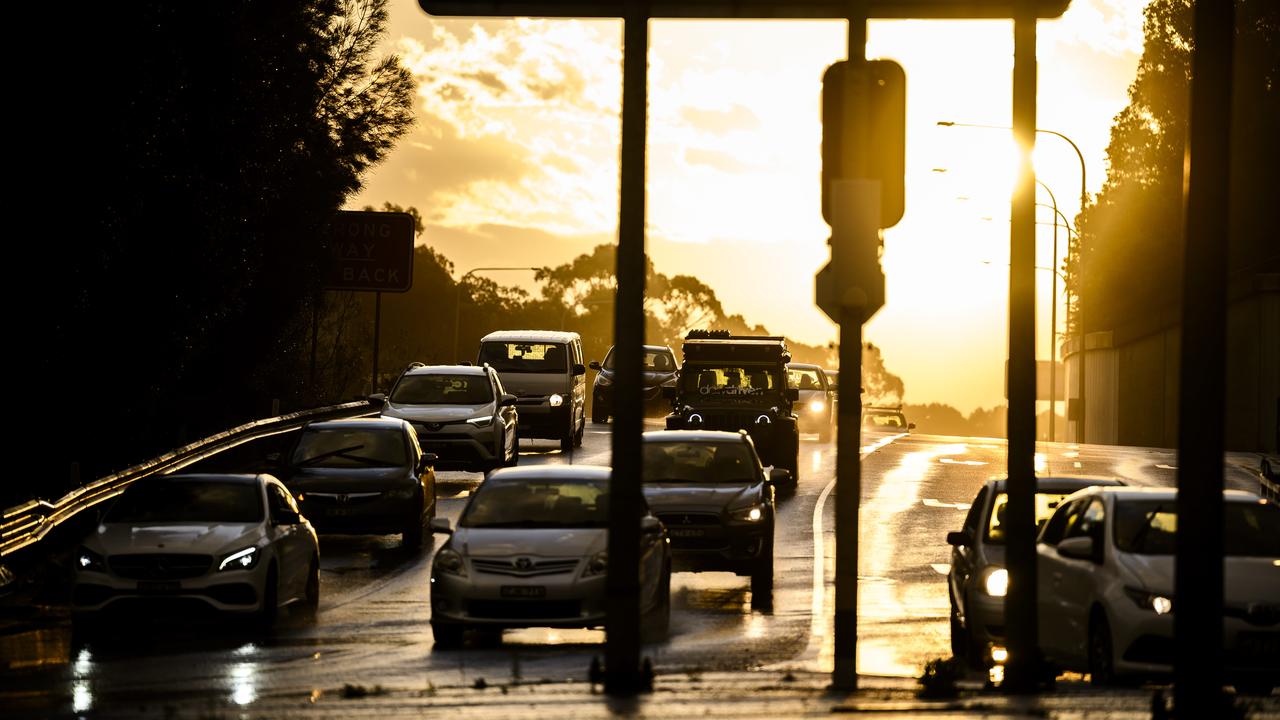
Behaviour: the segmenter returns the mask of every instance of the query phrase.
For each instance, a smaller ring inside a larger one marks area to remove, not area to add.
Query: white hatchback
[[[93,533],[86,537],[74,556],[73,613],[82,622],[105,611],[129,606],[195,608],[256,615],[266,624],[274,620],[278,607],[295,602],[314,610],[319,599],[319,554],[316,533],[283,485],[271,475],[190,474],[151,477],[134,482],[110,507]]]
[[[1039,644],[1048,662],[1061,669],[1090,673],[1094,684],[1108,684],[1122,677],[1161,676],[1172,672],[1174,595],[1174,542],[1177,523],[1176,490],[1121,487],[1093,487],[1068,496],[1041,530],[1037,546]],[[1268,693],[1280,677],[1280,507],[1247,493],[1229,490],[1223,494],[1225,539],[1223,628],[1225,654],[1224,677],[1240,691]]]

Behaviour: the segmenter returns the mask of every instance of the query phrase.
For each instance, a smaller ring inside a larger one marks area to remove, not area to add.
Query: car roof
[[[318,429],[322,430],[351,429],[370,430],[374,429],[399,430],[407,422],[399,418],[385,417],[368,417],[366,418],[349,418],[312,422],[307,424],[304,429]]]
[[[1096,486],[1124,486],[1123,482],[1115,478],[1105,477],[1072,476],[1060,477],[1052,476],[1044,477],[1036,476],[1036,488],[1038,492],[1055,493],[1072,493],[1085,488]],[[996,492],[1005,492],[1007,488],[1007,478],[999,478],[990,482]]]
[[[790,362],[786,364],[788,368],[808,369],[813,369],[826,371],[820,365],[814,364]]]
[[[735,432],[707,430],[662,430],[660,431],[651,431],[643,433],[643,442],[744,442],[743,434]]]
[[[485,479],[484,484],[494,479],[509,480],[583,480],[608,481],[612,469],[608,466],[588,465],[540,465],[531,466],[504,468],[495,470]]]
[[[567,343],[581,338],[577,332],[542,330],[505,330],[492,332],[482,338],[480,342],[501,341],[542,342],[548,342]]]
[[[1174,501],[1177,497],[1177,488],[1121,486],[1123,487],[1100,487],[1090,490],[1090,494],[1108,495],[1118,500],[1163,500]],[[1223,500],[1231,502],[1251,502],[1261,500],[1257,495],[1244,491],[1227,489],[1223,491]]]
[[[472,375],[481,376],[486,373],[486,366],[466,365],[426,365],[413,368],[405,372],[406,375]]]
[[[233,473],[176,473],[153,475],[142,478],[134,482],[220,482],[239,484],[253,484],[270,479],[275,477],[267,474]]]

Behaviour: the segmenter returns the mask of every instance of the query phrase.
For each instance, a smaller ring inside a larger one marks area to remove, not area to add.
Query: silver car
[[[435,468],[486,472],[495,468],[515,465],[518,461],[520,428],[515,396],[506,393],[497,372],[487,366],[428,366],[414,362],[400,377],[388,395],[377,394],[370,398],[384,402],[382,416],[406,420],[414,427],[422,451],[436,455]]]
[[[467,629],[497,631],[519,627],[591,628],[605,623],[610,468],[594,466],[541,466],[498,470],[489,476],[471,497],[454,530],[444,518],[432,522],[433,531],[452,535],[434,557],[430,590],[432,630],[438,647],[459,646]],[[640,604],[644,619],[644,634],[653,640],[664,636],[669,622],[671,557],[665,528],[652,514],[641,519],[640,576]]]

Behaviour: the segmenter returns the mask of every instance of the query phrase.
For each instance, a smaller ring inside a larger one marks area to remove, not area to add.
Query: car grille
[[[576,569],[580,559],[539,559],[523,557],[498,559],[478,558],[471,558],[472,566],[476,572],[523,577],[527,577],[568,573]]]
[[[712,513],[659,513],[658,517],[667,527],[696,526],[719,526],[721,522],[720,514]]]
[[[337,507],[347,507],[356,506],[378,500],[383,493],[377,492],[330,493],[313,492],[303,492],[304,508],[313,510]]]
[[[473,618],[531,620],[576,618],[581,615],[581,603],[576,600],[544,600],[540,601],[530,600],[469,600],[468,605],[468,614]]]
[[[432,441],[438,442],[453,441],[464,441],[472,439],[472,436],[466,433],[448,432],[435,432],[420,428],[417,428],[420,443],[426,444]]]
[[[111,570],[117,575],[123,578],[143,580],[176,580],[200,577],[208,572],[212,563],[212,555],[178,554],[131,554],[111,556],[108,560]]]
[[[717,430],[736,431],[740,429],[754,430],[758,429],[756,421],[761,414],[769,415],[767,410],[757,409],[734,411],[707,411],[695,410],[703,419],[703,423],[693,426],[711,430]]]
[[[545,402],[546,398],[542,396],[530,396],[526,397],[521,397],[517,399],[516,404],[518,406],[536,406],[541,405]]]
[[[672,550],[687,550],[708,551],[723,550],[728,548],[728,543],[726,539],[717,537],[670,537]]]

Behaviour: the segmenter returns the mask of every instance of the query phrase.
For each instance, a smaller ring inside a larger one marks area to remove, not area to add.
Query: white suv
[[[437,455],[435,468],[486,472],[495,468],[517,465],[519,454],[519,415],[515,407],[516,397],[505,392],[498,374],[489,366],[429,366],[414,362],[400,377],[388,395],[374,394],[370,399],[384,402],[382,416],[404,419],[414,426],[422,451]]]
[[[562,451],[567,452],[581,446],[586,420],[586,373],[580,336],[573,332],[526,330],[493,332],[483,337],[480,344],[477,363],[490,365],[500,376],[505,387],[518,398],[516,405],[520,409],[523,437],[559,440]]]

